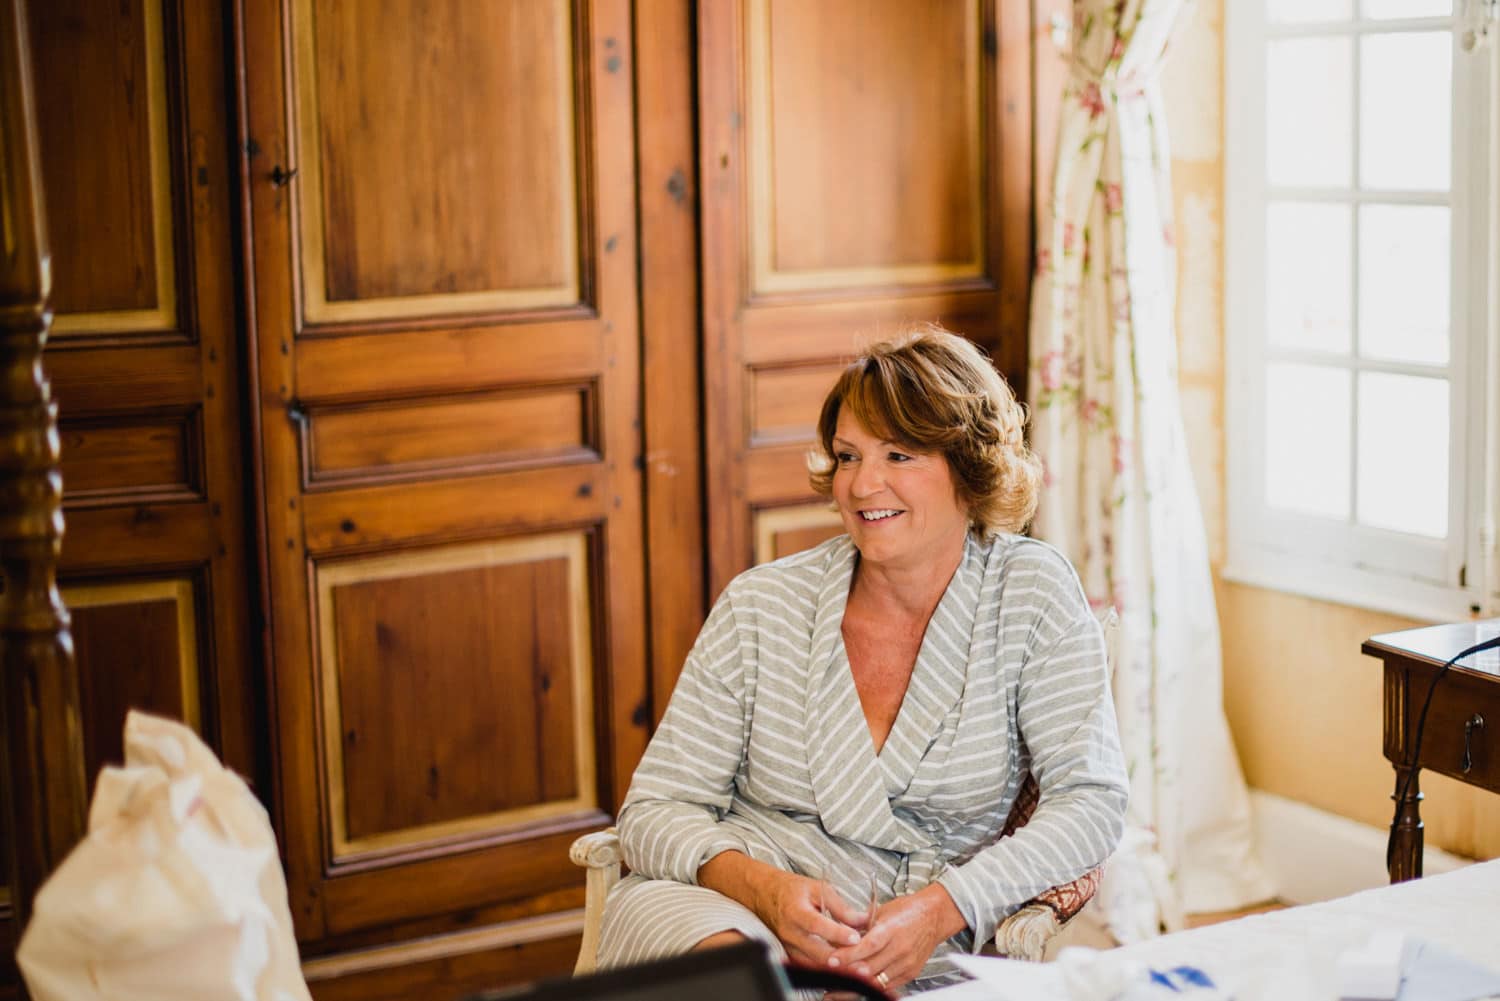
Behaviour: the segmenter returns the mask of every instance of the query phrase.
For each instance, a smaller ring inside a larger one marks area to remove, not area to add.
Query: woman
[[[842,968],[886,986],[925,989],[959,978],[945,955],[982,948],[1003,918],[1044,888],[1070,881],[1103,861],[1122,833],[1127,785],[1109,691],[1102,637],[1072,568],[1055,549],[1017,535],[1034,511],[1041,465],[1023,443],[1024,411],[981,352],[964,338],[933,327],[874,347],[848,367],[823,404],[811,484],[838,507],[847,535],[737,576],[720,597],[697,639],[660,726],[636,772],[618,821],[630,875],[607,902],[600,951],[601,964],[631,963],[751,936],[798,960]],[[870,926],[840,906],[822,914],[816,876],[838,858],[859,858],[876,867],[879,907]],[[1028,825],[1004,840],[998,836],[1028,770],[1037,776],[1041,799]]]

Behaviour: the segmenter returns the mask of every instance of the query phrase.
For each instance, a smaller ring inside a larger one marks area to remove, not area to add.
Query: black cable
[[[1386,866],[1388,873],[1393,859],[1397,828],[1401,815],[1402,806],[1420,768],[1420,752],[1427,716],[1435,689],[1439,681],[1456,662],[1470,655],[1500,646],[1500,634],[1463,650],[1456,654],[1445,663],[1434,676],[1430,684],[1416,725],[1412,752],[1409,759],[1410,766],[1404,780],[1398,784],[1395,799],[1395,807],[1388,837]]]

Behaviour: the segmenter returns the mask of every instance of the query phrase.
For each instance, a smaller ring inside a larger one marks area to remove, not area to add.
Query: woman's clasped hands
[[[967,924],[945,889],[934,884],[916,893],[895,898],[877,908],[872,922],[851,944],[832,950],[826,962],[829,967],[841,969],[876,983],[883,989],[890,990],[903,986],[918,976],[938,945]]]
[[[818,879],[782,872],[779,876],[761,884],[754,909],[778,937],[794,961],[838,970],[863,978],[890,992],[917,978],[939,943],[961,930],[967,924],[945,889],[936,884],[877,906],[847,888],[835,892],[830,878]]]

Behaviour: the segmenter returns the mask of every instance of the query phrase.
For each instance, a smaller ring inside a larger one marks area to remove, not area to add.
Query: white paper
[[[1500,995],[1500,973],[1471,962],[1429,942],[1417,941],[1409,947],[1405,960],[1401,985],[1395,1001],[1466,1001]]]
[[[953,960],[958,967],[984,984],[988,991],[987,995],[1000,1001],[1048,1001],[1067,998],[1061,968],[1054,963],[1039,963],[995,957],[964,955],[954,955]]]

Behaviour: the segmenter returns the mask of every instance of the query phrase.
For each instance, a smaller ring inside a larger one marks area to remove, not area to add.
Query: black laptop
[[[793,996],[793,981],[781,965],[772,959],[764,944],[752,941],[712,950],[697,952],[635,966],[619,968],[572,978],[559,978],[526,985],[492,990],[469,996],[464,1001],[675,1001],[679,999],[710,999],[714,1001],[786,1001]],[[796,986],[847,990],[873,999],[886,997],[877,989],[834,972],[793,970]]]
[[[594,999],[614,1001],[666,1001],[670,999],[709,998],[718,1001],[784,1001],[792,995],[789,983],[779,964],[772,961],[763,943],[747,942],[723,948],[697,952],[636,966],[618,968],[571,978],[558,978],[527,985],[491,990],[472,996],[465,1001],[562,1001],[574,999]]]

